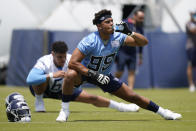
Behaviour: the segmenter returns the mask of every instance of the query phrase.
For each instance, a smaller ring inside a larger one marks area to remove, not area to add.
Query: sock
[[[150,101],[149,106],[148,104],[147,109],[156,113],[158,111],[159,107],[159,106],[154,103],[155,102]]]
[[[69,102],[62,102],[61,105],[63,111],[69,111]]]
[[[162,117],[164,114],[164,109],[161,107],[160,106],[157,112],[157,114],[161,115]]]
[[[38,95],[38,94],[35,93],[35,98],[38,100],[42,100],[43,98],[43,94]]]
[[[109,108],[118,109],[119,107],[119,103],[115,101],[111,100],[110,101]]]
[[[62,94],[62,102],[68,102],[72,100],[72,95],[66,95]]]

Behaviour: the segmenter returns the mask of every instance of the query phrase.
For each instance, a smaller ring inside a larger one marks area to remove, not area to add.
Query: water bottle
[[[120,31],[124,30],[124,26],[121,24],[116,24],[114,27],[115,32],[116,31]]]

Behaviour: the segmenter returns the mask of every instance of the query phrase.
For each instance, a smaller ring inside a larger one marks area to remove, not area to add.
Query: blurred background
[[[70,54],[74,50],[80,40],[86,35],[96,30],[96,27],[91,23],[95,13],[102,9],[108,9],[112,11],[113,15],[114,23],[119,23],[124,18],[133,16],[133,11],[137,9],[143,9],[145,12],[145,20],[144,24],[145,34],[149,41],[149,45],[144,47],[143,53],[144,55],[144,61],[141,67],[137,67],[136,76],[135,88],[166,88],[170,87],[174,88],[179,87],[188,87],[186,75],[187,60],[185,48],[186,41],[185,24],[190,18],[189,12],[196,9],[196,0],[114,0],[1,0],[0,3],[0,84],[3,84],[11,86],[27,86],[25,81],[28,73],[35,63],[38,58],[50,52],[52,42],[59,40],[65,41],[68,45]],[[124,73],[122,80],[127,83],[127,73]],[[114,64],[113,71],[114,73],[116,69]]]

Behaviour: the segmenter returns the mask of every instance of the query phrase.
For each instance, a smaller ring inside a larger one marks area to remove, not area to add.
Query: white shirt
[[[53,61],[53,57],[52,54],[48,54],[50,55],[46,55],[38,59],[35,65],[34,64],[34,68],[40,69],[40,70],[44,71],[45,74],[47,74],[59,71],[59,70],[66,71],[67,71],[68,68],[68,64],[70,60],[71,56],[71,54],[67,54],[66,56],[66,60],[64,65],[62,69],[57,68]],[[49,90],[52,92],[58,92],[62,90],[62,88],[63,78],[52,78],[51,80],[50,78],[49,85]]]
[[[36,68],[42,70],[47,74],[51,72],[56,72],[60,70],[56,67],[56,66],[53,61],[53,57],[52,54],[48,54],[50,55],[46,55],[38,59],[36,65],[35,63],[34,68]],[[71,54],[67,54],[65,63],[62,69],[63,71],[67,71],[68,67],[68,64],[70,60],[71,56]]]

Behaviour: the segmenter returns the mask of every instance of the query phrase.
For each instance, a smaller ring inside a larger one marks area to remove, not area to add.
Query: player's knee
[[[77,78],[78,73],[74,70],[68,70],[64,78],[64,80],[68,82],[72,81]]]

